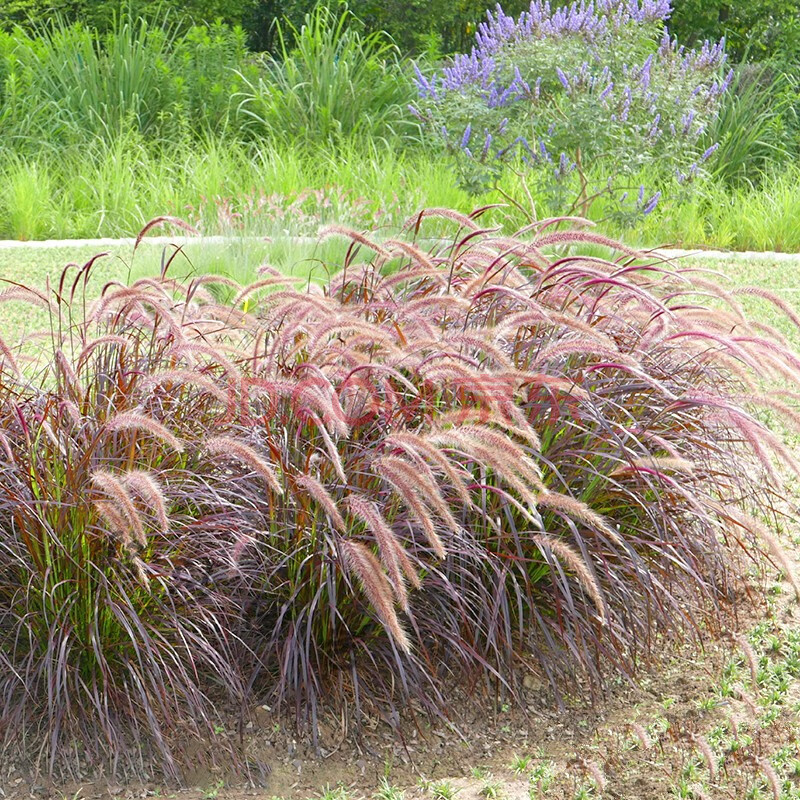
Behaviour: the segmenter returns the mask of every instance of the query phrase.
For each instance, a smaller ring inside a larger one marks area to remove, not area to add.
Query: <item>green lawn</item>
[[[169,273],[181,278],[194,273],[214,272],[227,275],[243,283],[253,280],[260,265],[268,263],[290,273],[315,278],[325,277],[321,262],[340,264],[346,245],[339,239],[323,243],[286,241],[269,242],[250,239],[221,244],[188,243],[174,259]],[[720,258],[687,256],[676,259],[677,264],[707,271],[710,279],[730,288],[750,285],[771,291],[800,310],[800,256],[790,258],[758,254],[751,257],[736,255]],[[43,289],[48,281],[57,286],[63,268],[69,263],[81,265],[100,252],[97,247],[73,246],[40,248],[33,244],[0,251],[0,280],[29,284]],[[135,254],[131,245],[115,246],[93,266],[90,279],[90,294],[97,294],[108,281],[124,282],[161,271],[162,259],[172,256],[175,248],[144,242]],[[41,329],[47,321],[43,312],[33,312],[29,306],[18,303],[7,303],[0,307],[0,328],[3,338],[13,340],[16,334]],[[747,310],[763,321],[774,325],[796,345],[800,345],[800,333],[786,316],[765,299],[744,295],[740,300]]]
[[[325,243],[286,241],[274,242],[246,239],[223,244],[189,242],[176,254],[176,247],[144,242],[135,253],[131,244],[113,246],[105,251],[95,246],[38,247],[34,244],[0,250],[0,280],[45,288],[48,282],[55,288],[58,284],[65,266],[70,264],[81,266],[99,253],[106,253],[92,265],[89,283],[89,296],[96,296],[109,281],[127,283],[143,276],[159,274],[163,261],[173,258],[168,274],[178,278],[211,272],[226,275],[244,284],[254,280],[261,265],[270,264],[288,273],[313,279],[325,276],[320,262],[335,263],[340,262],[347,244],[334,240]],[[42,329],[47,322],[45,313],[20,302],[6,302],[0,308],[0,336],[12,342],[16,335]],[[77,266],[71,266],[68,280],[70,285],[77,274]]]
[[[800,314],[800,257],[773,256],[769,254],[754,254],[748,257],[735,254],[725,258],[703,257],[690,257],[676,259],[677,264],[689,264],[693,267],[708,271],[708,278],[729,289],[745,286],[757,287],[773,293],[792,306]],[[745,295],[737,297],[751,318],[776,327],[796,347],[800,346],[800,332],[782,311],[776,308],[774,304],[763,298]]]

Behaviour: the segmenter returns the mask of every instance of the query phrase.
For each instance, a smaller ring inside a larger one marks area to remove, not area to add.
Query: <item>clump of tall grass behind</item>
[[[256,132],[296,146],[301,143],[338,143],[357,137],[388,140],[413,134],[419,128],[407,115],[407,107],[415,95],[411,82],[400,64],[399,51],[384,34],[363,34],[358,19],[345,9],[337,14],[324,5],[318,5],[305,19],[301,28],[277,23],[278,56],[265,56],[265,70],[256,81],[247,81],[240,95],[239,110],[248,118]]]
[[[337,14],[322,5],[307,15],[301,28],[278,26],[280,49],[278,56],[252,54],[246,47],[244,31],[220,23],[183,29],[166,18],[152,22],[122,14],[107,33],[57,19],[28,33],[21,29],[0,34],[0,129],[8,141],[29,152],[101,139],[110,143],[133,132],[149,141],[173,144],[210,135],[226,137],[239,143],[253,139],[286,142],[342,143],[356,137],[397,140],[419,130],[405,109],[415,94],[396,47],[383,34],[364,34],[359,20],[346,10]]]
[[[167,261],[159,277],[106,286],[97,300],[79,295],[92,264],[48,293],[12,286],[0,300],[46,305],[54,321],[45,335],[2,346],[0,501],[0,725],[10,746],[20,729],[45,742],[51,769],[70,764],[73,737],[89,742],[85,757],[120,764],[130,732],[146,737],[168,771],[179,772],[178,734],[213,735],[213,706],[266,699],[314,726],[327,710],[400,709],[414,696],[433,714],[445,711],[456,679],[486,679],[513,694],[521,669],[539,669],[557,687],[598,686],[612,673],[628,673],[678,639],[721,628],[747,565],[761,563],[760,552],[785,567],[778,542],[761,521],[782,495],[781,469],[800,469],[781,439],[758,419],[764,408],[796,427],[800,359],[776,332],[746,318],[737,297],[699,275],[638,254],[595,233],[538,223],[512,234],[480,228],[481,215],[432,208],[411,218],[403,236],[380,241],[336,225],[325,233],[350,242],[341,271],[322,286],[265,269],[249,286],[219,275],[174,281]],[[612,260],[575,253],[585,244],[608,249]],[[761,293],[798,324],[800,320],[777,298]],[[762,382],[772,379],[782,388],[765,395]]]
[[[0,51],[2,63],[2,130],[5,138],[23,150],[34,151],[100,138],[109,142],[132,131],[150,139],[177,141],[181,138],[211,132],[221,134],[231,121],[232,97],[242,85],[242,77],[255,69],[249,61],[242,31],[221,25],[193,27],[184,32],[166,20],[156,24],[122,15],[111,30],[102,36],[90,28],[57,20],[26,34],[22,29],[0,34]]]
[[[729,91],[722,96],[718,111],[708,124],[703,135],[704,148],[719,143],[719,148],[712,171],[713,176],[726,184],[758,184],[763,176],[778,165],[790,159],[792,122],[796,124],[796,111],[793,104],[793,94],[789,78],[763,65],[743,65],[736,69]]]

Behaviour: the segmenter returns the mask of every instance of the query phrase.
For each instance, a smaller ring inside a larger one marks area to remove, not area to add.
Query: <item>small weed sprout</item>
[[[529,779],[532,791],[542,794],[546,794],[549,790],[555,778],[556,772],[556,767],[555,763],[549,760],[544,760],[539,762],[530,770]]]
[[[335,786],[326,785],[317,796],[321,800],[349,800],[349,795],[346,789],[343,785],[340,784]]]
[[[487,779],[482,785],[479,791],[479,795],[487,800],[501,800],[504,796],[502,782],[496,779]]]
[[[375,795],[375,800],[405,800],[405,793],[400,789],[389,782],[388,777],[382,777],[380,785]]]
[[[459,793],[459,789],[453,785],[449,780],[442,780],[433,783],[429,786],[429,790],[432,796],[433,800],[454,800]]]
[[[524,755],[516,754],[513,758],[510,767],[512,772],[517,775],[522,775],[528,772],[531,766],[532,761],[532,757],[528,755]]]

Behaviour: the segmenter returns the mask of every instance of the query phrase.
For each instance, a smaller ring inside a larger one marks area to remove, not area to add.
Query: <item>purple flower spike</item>
[[[492,134],[486,130],[485,133],[485,138],[481,154],[481,160],[485,159],[488,153],[492,143],[493,139]]]
[[[661,192],[657,191],[649,200],[641,212],[645,215],[649,215],[656,207],[661,197]]]

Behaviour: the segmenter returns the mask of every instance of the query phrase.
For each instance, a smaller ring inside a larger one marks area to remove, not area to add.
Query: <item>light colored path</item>
[[[724,260],[735,261],[742,260],[746,261],[767,260],[773,262],[800,262],[800,253],[791,253],[763,251],[729,251],[693,249],[659,248],[648,252],[670,258],[690,257],[698,259]],[[317,241],[316,237],[282,237],[278,239],[265,236],[232,236],[211,235],[202,237],[190,236],[146,236],[140,244],[158,245],[163,246],[171,244],[181,245],[192,244],[201,244],[216,245],[247,242],[260,243],[287,241],[310,243]],[[29,250],[89,247],[106,248],[133,246],[137,240],[133,237],[120,238],[70,239],[39,240],[35,241],[0,240],[0,250],[11,250],[20,248]]]
[[[99,249],[123,247],[133,247],[136,241],[134,237],[124,238],[64,239],[25,241],[13,240],[0,240],[0,250],[27,249],[25,250],[95,247]],[[142,239],[141,246],[148,244],[163,246],[173,244],[181,246],[188,244],[199,244],[218,245],[247,242],[256,243],[268,243],[276,240],[266,236],[243,236],[241,237],[212,235],[214,236],[148,236]],[[282,237],[280,241],[313,242],[317,241],[315,237]]]
[[[760,261],[800,263],[800,253],[791,253],[767,251],[728,251],[712,250],[664,248],[651,251],[671,259],[689,257],[696,259],[701,259],[735,261]]]

